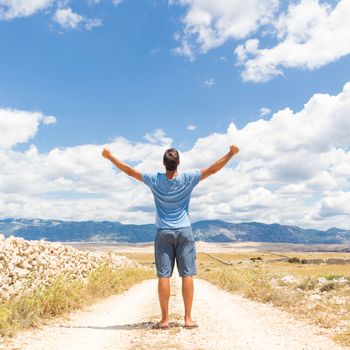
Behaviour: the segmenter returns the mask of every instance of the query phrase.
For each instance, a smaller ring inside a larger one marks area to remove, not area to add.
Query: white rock
[[[340,277],[339,279],[335,279],[334,282],[343,284],[347,284],[349,281],[348,279],[344,277]]]
[[[317,301],[322,299],[322,296],[318,294],[312,294],[309,296],[309,300],[313,301]]]
[[[16,278],[21,278],[25,276],[29,273],[29,270],[17,267],[15,267],[13,271],[14,275],[15,273]]]
[[[51,277],[58,275],[63,272],[67,273],[72,278],[76,278],[86,282],[89,272],[97,268],[100,263],[104,263],[114,268],[133,266],[141,267],[134,262],[126,258],[110,252],[109,253],[81,251],[69,246],[65,246],[61,244],[47,242],[43,240],[39,241],[27,241],[21,238],[11,236],[7,238],[0,234],[0,299],[6,299],[14,295],[23,295],[32,291],[41,286],[50,285]]]
[[[298,279],[291,275],[287,275],[283,277],[282,276],[281,281],[284,283],[290,284],[297,283],[298,281]]]

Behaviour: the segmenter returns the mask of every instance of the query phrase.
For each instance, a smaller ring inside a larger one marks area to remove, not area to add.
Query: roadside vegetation
[[[336,264],[328,265],[304,264],[300,263],[301,259],[306,259],[329,255],[329,253],[319,254],[321,253],[305,254],[299,253],[295,255],[288,253],[293,258],[288,261],[281,261],[279,257],[275,255],[254,253],[246,254],[215,254],[211,256],[201,253],[197,256],[199,268],[199,277],[204,279],[228,291],[238,293],[248,298],[265,303],[270,303],[274,306],[289,312],[298,318],[305,319],[326,329],[333,335],[334,339],[344,345],[350,345],[350,265]],[[349,254],[343,254],[344,258],[349,258]]]
[[[260,302],[268,303],[288,312],[294,317],[305,320],[324,328],[326,333],[343,345],[350,346],[350,264],[301,264],[302,259],[349,259],[349,253],[288,253],[289,259],[283,261],[283,255],[272,253],[260,253],[256,252],[242,253],[229,254],[219,253],[208,254],[202,253],[197,253],[197,263],[198,277],[206,280],[226,290]],[[154,254],[146,254],[130,253],[125,255],[143,265],[150,267],[154,266]]]
[[[76,309],[82,308],[97,301],[98,299],[122,292],[128,289],[133,285],[147,279],[154,278],[154,271],[150,269],[130,268],[124,268],[116,269],[105,263],[101,263],[97,269],[89,273],[87,282],[83,282],[63,273],[53,277],[49,286],[39,288],[27,295],[19,297],[13,297],[6,301],[0,302],[0,335],[5,336],[13,336],[18,330],[36,326],[46,319],[47,320],[56,316],[63,316]]]

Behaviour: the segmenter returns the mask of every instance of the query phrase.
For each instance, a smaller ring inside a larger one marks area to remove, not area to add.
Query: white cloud
[[[124,0],[112,0],[113,5],[116,6],[120,5],[123,1]]]
[[[212,78],[209,79],[204,82],[204,85],[208,88],[210,88],[215,85],[215,80]]]
[[[57,121],[56,117],[52,116],[45,116],[43,119],[43,123],[46,125],[55,124]]]
[[[349,218],[350,216],[350,192],[339,191],[325,196],[322,200],[320,206],[319,210],[316,214],[316,219],[325,220],[330,217],[345,216]]]
[[[188,125],[186,129],[190,131],[194,131],[197,127],[197,126],[193,124],[189,124],[191,125]]]
[[[262,117],[271,113],[271,110],[269,108],[263,107],[261,107],[259,113],[260,113],[260,117]]]
[[[23,17],[30,16],[36,13],[36,12],[44,10],[50,7],[54,2],[54,0],[0,0],[0,19],[10,20],[17,17]]]
[[[172,5],[176,4],[187,7],[188,11],[182,20],[184,27],[182,32],[177,35],[180,45],[176,50],[176,52],[192,58],[199,53],[205,53],[209,50],[219,46],[229,39],[241,39],[256,31],[259,26],[269,23],[278,7],[278,0],[223,0],[219,1],[205,0],[174,0],[169,2]]]
[[[350,2],[346,0],[339,1],[333,9],[330,3],[315,0],[303,0],[298,3],[292,3],[285,13],[281,13],[274,23],[274,28],[277,44],[270,48],[260,48],[258,39],[249,40],[243,45],[237,46],[236,53],[240,63],[244,65],[242,76],[244,81],[263,82],[269,80],[275,76],[282,75],[284,68],[300,68],[312,70],[334,61],[350,53]]]
[[[39,124],[41,120],[47,125],[49,120],[51,124],[52,123],[54,116],[45,116],[40,112],[32,112],[24,111],[13,109],[0,109],[0,149],[8,149],[19,143],[24,143],[28,141],[35,136],[38,129]]]
[[[71,0],[56,0],[57,4],[57,7],[60,8],[66,8]]]
[[[73,12],[71,8],[58,8],[53,18],[62,28],[67,29],[77,29],[81,25],[87,30],[91,30],[92,28],[97,27],[102,25],[102,20],[97,18],[91,19],[78,14]]]
[[[79,23],[83,21],[83,16],[73,12],[70,8],[65,8],[63,9],[57,9],[57,10],[53,18],[56,22],[64,28],[69,30],[69,28],[73,29],[78,27]]]
[[[52,19],[64,29],[74,29],[82,27],[89,30],[102,25],[102,20],[99,18],[89,18],[83,15],[73,12],[71,8],[67,7],[69,3],[69,0],[0,0],[0,20],[11,20],[15,18],[34,15],[40,11],[47,10],[48,13],[54,12]],[[98,0],[88,0],[89,5],[97,4],[101,1]]]
[[[144,136],[144,140],[145,139],[151,143],[159,143],[162,145],[169,145],[172,143],[172,139],[166,136],[165,132],[161,129],[157,129],[152,132],[153,133],[148,133]]]
[[[224,0],[220,1],[202,0],[172,0],[170,4],[176,4],[187,8],[186,15],[182,18],[183,29],[175,34],[175,39],[180,43],[174,52],[188,57],[192,60],[198,55],[222,45],[227,41],[234,39],[236,43],[242,40],[246,40],[237,46],[234,51],[237,59],[237,64],[243,67],[242,77],[243,81],[264,82],[284,73],[286,68],[298,68],[311,70],[316,69],[350,54],[350,2],[346,0],[332,1],[309,0],[291,1],[287,2],[287,7],[284,11],[279,0]],[[265,44],[260,44],[263,36]]]
[[[98,18],[91,18],[93,19],[88,18],[84,18],[84,27],[86,30],[90,30],[96,27],[98,27],[102,25],[102,19]]]
[[[219,174],[208,180],[207,185],[199,188],[195,199],[191,207],[200,206],[193,216],[195,220],[207,215],[211,218],[219,217],[232,220],[233,212],[235,220],[253,220],[271,222],[281,222],[289,224],[298,224],[302,226],[325,228],[336,225],[350,228],[344,200],[337,204],[337,217],[330,217],[331,210],[320,209],[323,198],[332,195],[335,199],[340,190],[349,194],[350,186],[350,167],[350,140],[348,130],[350,130],[350,84],[346,84],[342,93],[335,96],[316,94],[308,101],[303,110],[296,113],[287,109],[275,113],[270,120],[259,120],[248,124],[239,130],[232,123],[226,134],[215,134],[199,139],[190,151],[186,153],[182,164],[188,163],[192,167],[203,167],[212,162],[232,143],[237,143],[241,150],[236,160],[236,169],[226,168]],[[223,203],[230,208],[225,216],[219,203]],[[196,155],[201,154],[200,160]]]
[[[239,129],[231,123],[225,133],[215,133],[198,139],[190,150],[181,153],[180,171],[206,167],[227,152],[229,145],[235,142],[240,148],[240,152],[231,163],[217,174],[200,184],[194,191],[191,203],[191,220],[220,219],[231,221],[251,221],[274,222],[326,229],[332,226],[349,228],[350,178],[350,82],[338,95],[316,94],[307,102],[302,110],[295,112],[287,108],[273,114],[269,120],[256,120]],[[16,151],[10,148],[19,142],[26,142],[35,134],[44,116],[22,111],[23,116],[17,119],[15,126],[8,127],[4,133],[7,137],[4,149],[0,151],[0,211],[3,217],[37,217],[63,219],[107,219],[133,223],[153,222],[154,210],[152,196],[146,186],[122,174],[100,155],[104,145],[85,145],[63,148],[56,148],[47,153],[41,153],[34,145],[25,151]],[[172,141],[163,130],[156,130],[146,135],[143,142],[132,142],[119,136],[106,146],[119,158],[134,165],[141,171],[163,171],[162,158],[165,149],[171,147]],[[24,135],[17,135],[18,130],[27,130]],[[2,120],[8,120],[9,113]]]

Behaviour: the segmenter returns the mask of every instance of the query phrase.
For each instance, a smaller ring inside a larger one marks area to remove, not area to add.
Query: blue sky
[[[259,117],[259,108],[266,107],[274,111],[288,107],[298,111],[315,92],[337,93],[349,78],[344,73],[350,62],[349,56],[314,71],[294,69],[287,70],[284,77],[278,77],[267,83],[245,83],[240,78],[241,68],[235,66],[234,48],[242,41],[232,39],[220,47],[199,56],[193,61],[171,52],[178,44],[173,37],[182,27],[181,20],[188,9],[180,6],[169,6],[166,1],[125,1],[118,6],[106,1],[90,6],[84,1],[73,1],[70,6],[73,11],[94,17],[102,18],[104,24],[89,31],[82,29],[64,29],[52,22],[52,15],[42,11],[28,17],[0,22],[1,61],[0,70],[0,106],[28,110],[39,110],[58,117],[58,124],[36,137],[35,143],[43,152],[55,147],[70,146],[85,143],[105,143],[112,137],[121,135],[133,140],[140,140],[145,133],[160,127],[172,138],[177,146],[184,144],[191,146],[197,138],[216,131],[225,131],[230,121],[234,121],[240,128]],[[193,132],[185,131],[188,124],[195,124],[198,128]],[[211,79],[215,82],[211,88],[204,83]]]
[[[112,144],[116,137],[123,137],[129,144],[148,143],[144,136],[159,129],[171,140],[170,144],[189,154],[195,150],[199,139],[210,140],[213,134],[226,135],[231,122],[239,130],[246,130],[248,123],[256,123],[261,117],[269,122],[275,113],[288,109],[296,113],[303,110],[306,103],[318,94],[337,96],[350,79],[350,44],[345,43],[350,28],[347,20],[342,20],[337,13],[350,13],[347,1],[288,1],[266,0],[248,0],[239,2],[198,0],[148,1],[126,0],[113,4],[112,0],[91,1],[63,0],[18,1],[0,0],[0,106],[9,121],[9,111],[21,111],[30,115],[37,111],[44,116],[55,116],[55,123],[35,121],[35,130],[22,139],[11,143],[10,151],[24,154],[33,144],[42,156],[53,150],[92,145]],[[340,190],[347,199],[349,183],[338,182],[335,190],[324,197],[319,188],[305,201],[321,213],[329,196],[336,196]],[[340,212],[325,223],[320,223],[320,227],[344,222],[349,209],[342,204]],[[254,185],[251,189],[264,188],[274,194],[281,186],[281,181],[274,178],[267,184]],[[51,216],[39,210],[31,214],[22,208],[12,212],[7,211],[3,216]],[[303,219],[297,220],[300,225],[317,225],[304,213]],[[288,222],[292,220],[276,216],[260,220]],[[328,145],[348,152],[349,148],[345,141],[340,146]],[[39,197],[52,196],[47,189]],[[229,219],[218,211],[213,216]],[[251,218],[243,216],[231,220],[247,220]],[[135,156],[130,162],[142,165]],[[215,160],[215,154],[208,156],[207,161]],[[328,164],[324,169],[333,178]],[[300,145],[298,150],[304,150],[306,145]],[[14,186],[14,196],[20,190]],[[335,40],[340,40],[340,45],[334,45]],[[56,178],[66,178],[61,173]],[[143,222],[150,219],[143,215]],[[234,138],[226,142],[237,142]]]

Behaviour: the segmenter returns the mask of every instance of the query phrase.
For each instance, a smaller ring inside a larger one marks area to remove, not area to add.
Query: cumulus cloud
[[[220,174],[209,179],[206,185],[198,188],[197,196],[192,203],[193,207],[199,206],[194,216],[196,219],[202,216],[213,218],[218,217],[229,219],[234,214],[236,220],[255,220],[269,222],[280,222],[310,227],[348,226],[348,213],[350,209],[350,201],[346,201],[349,191],[350,160],[349,137],[350,120],[348,116],[350,109],[350,84],[346,84],[342,92],[335,96],[324,94],[316,94],[307,102],[302,110],[297,112],[287,109],[275,113],[270,120],[258,120],[248,124],[243,129],[237,129],[233,123],[229,127],[227,133],[210,135],[197,141],[191,150],[184,155],[182,164],[188,164],[192,167],[203,167],[217,158],[230,143],[237,143],[241,150],[232,168],[228,167]],[[196,159],[195,154],[201,154],[201,159]],[[343,197],[338,194],[344,192]]]
[[[46,125],[55,124],[57,121],[56,117],[52,116],[45,116],[43,119],[43,123]]]
[[[190,131],[194,131],[197,127],[197,126],[193,124],[189,124],[186,129]]]
[[[99,18],[89,18],[81,14],[75,13],[69,6],[70,0],[0,0],[0,20],[11,20],[20,17],[30,16],[44,10],[48,13],[53,14],[52,17],[53,21],[59,24],[63,29],[73,29],[82,28],[89,30],[102,25],[102,20]],[[100,3],[100,0],[87,0],[88,5],[96,5]],[[118,1],[112,1],[114,5],[117,5]]]
[[[112,0],[113,5],[116,6],[120,5],[123,1],[124,0]]]
[[[273,23],[274,33],[278,43],[272,47],[260,48],[259,40],[255,39],[247,40],[244,44],[237,47],[235,51],[239,62],[245,67],[241,77],[246,81],[263,82],[269,80],[275,76],[283,74],[283,68],[300,68],[312,70],[334,61],[350,53],[350,10],[350,2],[346,0],[340,0],[333,8],[330,2],[320,2],[316,0],[303,0],[298,3],[292,3],[285,12],[281,13]]]
[[[350,200],[350,192],[339,191],[339,192],[329,194],[325,196],[322,200],[320,204],[319,210],[315,213],[315,218],[319,220],[325,220],[329,217],[344,216],[350,217],[350,208],[349,204]]]
[[[144,138],[145,139],[151,143],[159,143],[163,145],[169,145],[172,143],[172,139],[168,137],[162,129],[157,129],[152,132],[145,135]]]
[[[98,27],[102,25],[102,19],[98,18],[86,18],[85,16],[84,21],[84,28],[89,31],[90,30],[94,28]]]
[[[23,17],[30,16],[36,13],[36,12],[44,10],[50,7],[54,2],[54,0],[34,0],[36,1],[28,0],[0,0],[0,19],[10,20],[17,17]]]
[[[90,30],[95,27],[102,25],[102,21],[96,18],[94,19],[87,18],[74,12],[73,12],[71,8],[60,8],[56,10],[56,11],[53,17],[54,21],[58,23],[62,28],[67,29],[77,29],[81,24],[86,30]]]
[[[182,20],[182,29],[175,34],[175,39],[180,43],[174,52],[188,57],[192,60],[198,55],[222,45],[228,40],[232,40],[236,46],[234,50],[238,65],[243,67],[242,77],[243,81],[258,82],[265,82],[276,76],[283,75],[286,68],[316,69],[342,57],[350,54],[350,2],[346,0],[332,1],[309,0],[291,1],[287,8],[283,8],[278,0],[239,0],[235,1],[187,0],[174,0],[169,3],[185,7],[187,11]],[[264,37],[264,45],[260,42]]]
[[[260,107],[259,115],[260,113],[260,117],[262,117],[271,113],[271,110],[270,109],[266,107],[262,107],[261,109]]]
[[[206,167],[223,155],[232,143],[239,145],[240,153],[219,173],[200,183],[194,191],[191,203],[191,220],[220,219],[231,221],[256,221],[296,225],[326,229],[334,225],[349,229],[350,200],[350,133],[350,82],[337,95],[315,94],[299,112],[287,108],[274,113],[269,120],[259,119],[238,129],[232,122],[225,133],[214,133],[198,139],[191,149],[181,153],[181,171]],[[163,171],[162,158],[164,150],[172,145],[172,139],[159,129],[147,134],[142,142],[134,142],[122,137],[116,137],[108,145],[83,145],[74,147],[56,148],[47,153],[42,153],[33,145],[24,151],[16,151],[12,147],[18,143],[30,140],[36,132],[44,117],[40,114],[4,110],[17,118],[15,127],[8,127],[4,135],[8,137],[0,153],[0,211],[3,217],[36,217],[62,219],[106,219],[132,223],[153,222],[154,212],[152,195],[146,186],[126,176],[115,169],[111,163],[102,158],[101,151],[106,146],[121,159],[134,165],[141,171]],[[18,130],[27,130],[23,135],[17,135]],[[2,121],[10,119],[8,113]]]
[[[20,143],[24,143],[34,137],[37,132],[40,121],[43,121],[44,124],[50,124],[56,121],[56,118],[52,116],[45,116],[40,112],[32,112],[24,111],[13,109],[0,109],[0,149],[8,149]]]
[[[175,5],[185,6],[188,10],[186,14],[182,20],[184,28],[180,33],[177,33],[176,38],[180,43],[175,52],[192,58],[199,53],[205,53],[209,50],[219,46],[229,39],[242,39],[254,32],[262,25],[269,23],[278,7],[278,0],[240,0],[236,1],[226,0],[217,1],[207,0],[174,0],[169,3]]]
[[[214,86],[215,84],[215,80],[212,78],[208,79],[204,82],[204,85],[208,88],[210,88]]]

